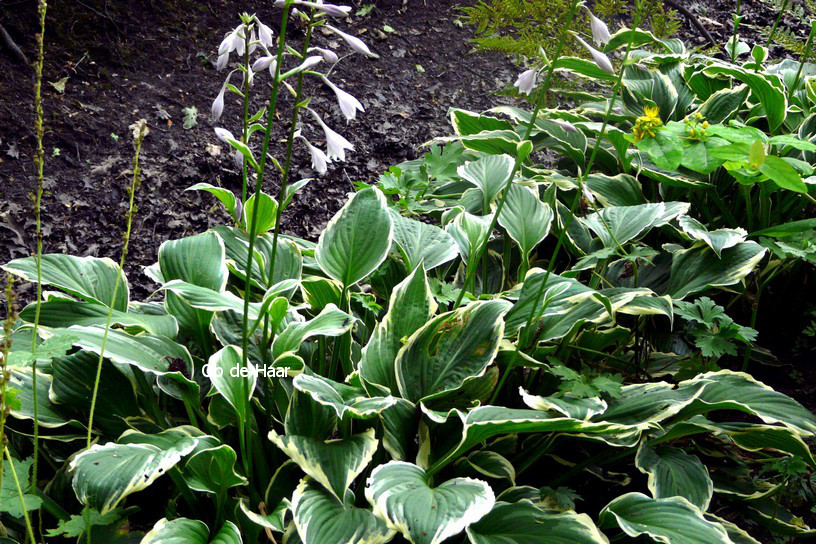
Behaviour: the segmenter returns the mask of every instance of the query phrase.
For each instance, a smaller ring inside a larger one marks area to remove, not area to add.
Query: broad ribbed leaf
[[[493,491],[485,482],[468,478],[455,478],[434,487],[430,486],[425,471],[413,464],[397,461],[392,461],[376,468],[368,479],[365,496],[373,506],[375,514],[386,522],[389,527],[398,531],[413,544],[438,544],[450,537],[456,535],[486,515],[493,507],[495,500]]]
[[[463,308],[438,316],[412,335],[397,356],[396,369],[398,387],[403,398],[415,402],[426,397],[457,389],[467,378],[481,375],[496,355],[504,329],[503,315],[511,308],[507,301],[495,300],[483,302],[474,302]]]
[[[513,171],[514,163],[513,158],[507,155],[486,155],[477,160],[469,162],[458,168],[459,176],[479,188],[482,194],[482,211],[487,212],[490,208],[490,204],[506,184],[509,177]]]
[[[691,294],[697,293],[715,287],[722,287],[735,284],[751,273],[758,262],[764,257],[766,250],[754,242],[742,242],[733,247],[723,250],[719,259],[715,252],[707,247],[695,247],[685,250],[681,250],[674,253],[671,266],[671,274],[667,290],[668,294],[674,299],[681,299]]]
[[[206,524],[198,520],[193,520],[186,518],[180,518],[170,521],[164,518],[156,523],[151,531],[145,535],[140,544],[243,544],[239,528],[228,520],[211,541],[209,537],[210,532]]]
[[[315,401],[334,410],[337,417],[341,419],[347,414],[356,419],[367,419],[375,417],[397,401],[394,397],[369,397],[364,389],[333,381],[318,375],[300,374],[294,378],[293,384],[296,389],[307,394]]]
[[[765,116],[770,126],[771,131],[775,131],[785,119],[788,102],[781,82],[778,76],[745,70],[723,65],[715,65],[705,69],[705,75],[726,75],[743,82],[751,89],[753,96],[763,105]]]
[[[127,279],[123,273],[119,275],[117,264],[109,258],[81,257],[58,254],[44,254],[41,261],[42,284],[51,286],[90,302],[107,306],[111,305],[115,283],[118,277],[120,282],[116,298],[112,305],[114,309],[126,312],[129,299],[129,287]],[[13,260],[2,266],[3,270],[32,282],[37,282],[36,263],[33,257]]]
[[[65,328],[75,325],[89,326],[106,324],[109,308],[99,304],[80,301],[60,300],[50,300],[41,303],[39,326],[55,328]],[[157,335],[175,338],[178,332],[178,324],[175,317],[168,315],[147,315],[138,313],[113,310],[111,317],[111,327],[118,326],[142,330]],[[20,319],[33,323],[35,315],[35,304],[30,304],[20,314]]]
[[[483,217],[474,215],[467,212],[464,212],[457,215],[453,222],[447,225],[446,230],[455,241],[458,247],[463,259],[468,260],[474,257],[477,251],[488,232],[491,220],[491,217]]]
[[[681,216],[678,220],[679,225],[687,235],[693,239],[705,242],[720,257],[723,250],[734,246],[744,241],[748,233],[743,228],[732,229],[726,228],[710,231],[698,221],[688,216]]]
[[[179,280],[172,280],[163,285],[161,289],[168,291],[182,300],[186,304],[195,309],[203,310],[209,313],[228,310],[243,314],[244,300],[230,292],[226,291],[221,292]],[[260,305],[255,303],[249,305],[249,317],[257,320]]]
[[[363,433],[340,439],[324,441],[305,436],[293,435],[279,435],[273,429],[269,434],[269,439],[293,460],[304,472],[322,485],[340,501],[351,483],[368,465],[377,449],[378,441],[375,437],[374,429],[372,428]]]
[[[564,314],[583,300],[594,296],[597,292],[572,278],[567,278],[535,268],[526,275],[518,300],[507,314],[505,319],[506,325],[506,335],[511,336],[517,333],[527,322],[531,314],[541,317]],[[542,292],[542,284],[546,278],[546,282]],[[534,306],[537,300],[538,305]]]
[[[220,292],[225,288],[228,275],[228,271],[225,262],[225,249],[224,244],[220,237],[212,231],[176,240],[164,242],[159,249],[159,265],[163,283],[178,279],[188,283]]]
[[[332,219],[321,234],[315,253],[315,258],[319,266],[325,273],[345,286],[349,286],[363,279],[376,270],[386,257],[391,246],[393,234],[393,223],[389,214],[385,197],[378,189],[372,187],[356,193]]]
[[[683,497],[704,512],[708,509],[713,493],[714,487],[707,469],[698,457],[686,453],[678,448],[668,447],[651,448],[643,442],[638,451],[636,459],[636,465],[639,470],[648,476],[648,486],[654,498],[660,499],[674,497]]]
[[[188,486],[195,491],[207,492],[217,495],[224,493],[229,488],[247,484],[247,479],[235,472],[235,465],[237,458],[236,452],[230,447],[226,445],[222,445],[199,451],[190,457],[184,465],[183,476]]]
[[[680,202],[662,202],[643,204],[632,206],[620,206],[605,208],[596,213],[591,214],[582,220],[586,226],[593,230],[606,247],[615,247],[616,243],[621,245],[645,235],[652,228],[664,225],[676,217],[687,213],[691,204]]]
[[[607,544],[608,540],[594,524],[588,515],[571,512],[545,512],[526,500],[514,503],[500,502],[481,520],[466,529],[472,544]]]
[[[303,322],[294,322],[288,325],[284,331],[277,336],[271,347],[274,359],[287,352],[293,352],[298,350],[303,341],[314,336],[339,336],[349,331],[354,324],[356,318],[333,305],[329,304],[313,319]]]
[[[627,174],[619,174],[615,176],[609,176],[602,174],[592,174],[587,177],[586,186],[604,207],[608,207],[633,206],[647,203],[640,182],[634,177]]]
[[[224,206],[230,215],[231,216],[237,219],[236,208],[238,200],[233,192],[227,189],[207,183],[199,183],[185,189],[185,191],[197,190],[198,191],[205,191],[216,197]]]
[[[257,375],[253,368],[243,368],[241,349],[235,346],[231,345],[220,350],[211,356],[208,361],[209,369],[208,373],[214,389],[234,408],[240,418],[247,414],[247,407],[256,387]]]
[[[683,498],[677,497],[662,499],[653,499],[640,493],[628,493],[613,500],[599,514],[599,524],[601,528],[610,528],[618,526],[628,535],[634,537],[644,535],[651,537],[655,541],[667,544],[732,544],[725,530],[721,525],[706,520],[699,509]]]
[[[60,406],[52,403],[49,398],[49,392],[52,382],[52,376],[37,369],[37,418],[40,426],[47,428],[55,428],[63,426],[73,421]],[[16,390],[16,398],[20,406],[11,408],[10,415],[17,419],[34,420],[33,369],[21,367],[10,367],[11,376],[9,382],[10,387]]]
[[[417,266],[409,276],[395,287],[391,294],[388,310],[382,320],[377,324],[369,341],[363,349],[360,365],[360,375],[364,382],[387,388],[392,394],[398,392],[395,362],[399,351],[403,345],[403,339],[411,336],[435,314],[438,305],[433,297],[424,269]]]
[[[676,386],[663,382],[656,382],[627,385],[622,388],[620,396],[609,400],[609,405],[605,412],[592,418],[593,421],[601,421],[626,425],[646,425],[652,423],[658,423],[678,413],[700,395],[706,383],[691,380]]]
[[[520,393],[525,403],[531,408],[535,410],[550,411],[556,412],[573,419],[587,420],[595,415],[602,414],[608,407],[606,402],[599,398],[577,398],[569,395],[565,395],[560,397],[553,396],[545,397],[529,394],[520,387]]]
[[[391,209],[390,213],[394,224],[393,240],[404,254],[407,270],[414,270],[421,261],[425,269],[429,270],[452,260],[458,256],[456,244],[449,234],[438,226],[432,225],[406,217]]]
[[[505,228],[512,239],[517,243],[526,263],[531,251],[548,235],[553,219],[553,213],[549,206],[541,201],[536,193],[530,189],[514,183],[510,188],[505,205],[498,219],[499,224]]]
[[[339,501],[314,482],[306,478],[299,484],[292,497],[292,509],[296,528],[302,542],[310,544],[384,544],[393,538],[395,532],[390,529],[368,509],[354,507],[354,494],[349,491],[343,501]]]

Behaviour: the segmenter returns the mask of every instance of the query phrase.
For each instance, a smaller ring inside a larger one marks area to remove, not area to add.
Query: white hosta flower
[[[310,69],[318,64],[323,61],[323,56],[308,56],[301,64],[301,65],[296,68],[298,72]]]
[[[243,168],[244,163],[245,159],[244,155],[239,150],[235,150],[233,158],[234,160],[234,164],[239,168]]]
[[[356,37],[341,31],[338,29],[330,25],[325,25],[327,29],[333,32],[342,38],[350,47],[356,51],[371,57],[375,56],[363,41]]]
[[[589,190],[586,184],[582,184],[582,191],[584,199],[589,203],[592,204],[595,202],[595,197],[593,193]]]
[[[238,33],[242,27],[242,25],[239,25],[223,39],[219,46],[218,52],[220,56],[225,53],[229,53],[235,49],[235,38]]]
[[[312,169],[321,175],[326,173],[329,160],[325,153],[320,149],[314,146],[307,140],[303,137],[300,137],[306,145],[311,157],[312,165]]]
[[[308,50],[309,53],[316,52],[321,55],[326,62],[333,64],[339,61],[339,57],[336,53],[330,50],[324,48],[316,47],[310,47]]]
[[[224,106],[224,101],[225,93],[231,74],[230,75],[225,82],[216,98],[213,103],[211,109],[211,118],[213,122],[217,122],[220,118],[223,112]]]
[[[520,73],[514,86],[518,88],[520,92],[530,95],[536,84],[538,71],[535,69],[530,69]]]
[[[258,32],[259,40],[263,45],[271,47],[274,43],[273,33],[271,29],[266,25],[256,19],[258,26]]]
[[[590,19],[590,26],[593,37],[596,44],[607,44],[611,39],[611,35],[605,22],[595,16],[587,9]]]
[[[229,140],[237,140],[229,130],[220,127],[216,127],[214,130],[218,138],[225,143],[229,144]]]
[[[568,132],[577,133],[578,129],[570,122],[559,119],[549,119],[549,121],[557,125],[563,129]]]
[[[216,64],[216,69],[219,71],[226,67],[229,61],[229,51],[225,51],[224,53],[219,54]]]
[[[341,161],[345,161],[345,150],[348,149],[353,151],[354,147],[349,141],[326,125],[318,115],[312,110],[310,110],[314,118],[320,125],[324,132],[327,143],[327,156],[329,160],[337,159]]]
[[[335,92],[341,111],[348,121],[355,119],[357,111],[365,112],[364,108],[358,99],[335,85],[326,78],[322,77],[323,82]]]
[[[333,17],[346,17],[350,12],[352,7],[329,4],[325,4],[304,0],[297,0],[293,3],[303,6],[319,10]]]
[[[235,45],[235,51],[239,57],[243,57],[245,50],[245,33],[243,28],[241,32],[237,33],[234,39]]]
[[[614,73],[614,68],[609,58],[603,53],[597,50],[584,41],[580,36],[576,35],[576,39],[589,51],[595,63],[602,69],[610,73]]]
[[[250,36],[250,40],[249,53],[250,55],[254,53],[258,46],[258,40],[257,35],[255,30],[253,29]]]
[[[268,68],[275,63],[276,59],[272,54],[267,56],[260,57],[252,64],[252,71],[257,72],[262,71]]]

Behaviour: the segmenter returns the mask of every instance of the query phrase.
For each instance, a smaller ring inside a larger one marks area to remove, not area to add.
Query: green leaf
[[[51,402],[49,395],[53,377],[37,369],[37,418],[40,426],[46,428],[57,428],[72,422],[71,418],[66,415],[62,407]],[[9,384],[14,391],[19,406],[11,406],[10,415],[17,419],[34,420],[33,370],[32,368],[10,367],[11,375]]]
[[[615,83],[618,75],[610,73],[603,69],[593,62],[585,59],[574,57],[559,57],[554,63],[554,69],[558,71],[566,71],[571,72],[588,77],[594,80],[600,80]]]
[[[767,156],[759,168],[760,172],[769,178],[781,188],[799,193],[807,194],[808,190],[807,186],[802,179],[800,175],[793,166],[782,158],[774,156]]]
[[[662,202],[658,203],[650,203],[633,206],[622,206],[603,208],[598,212],[591,214],[583,219],[584,224],[595,232],[599,237],[606,247],[614,247],[618,244],[622,245],[645,235],[649,230],[666,224],[673,219],[688,212],[690,204],[681,202]]]
[[[678,217],[678,223],[682,230],[693,239],[705,242],[716,253],[718,257],[722,257],[722,251],[743,242],[747,235],[746,231],[741,228],[732,229],[724,228],[710,231],[697,220],[689,216],[683,216]]]
[[[349,486],[371,461],[378,445],[373,427],[363,433],[340,439],[324,441],[305,436],[293,435],[280,435],[273,429],[268,435],[270,440],[292,459],[304,472],[331,492],[338,501],[342,500]]]
[[[60,519],[56,529],[51,529],[47,531],[47,536],[54,537],[62,536],[72,538],[77,538],[84,534],[89,528],[91,529],[96,526],[107,526],[119,521],[123,513],[121,509],[117,508],[104,515],[100,515],[95,509],[89,507],[87,517],[91,520],[88,525],[85,513],[78,515],[71,515],[69,519]]]
[[[241,349],[232,345],[223,348],[211,356],[208,361],[208,374],[213,387],[235,410],[239,418],[247,413],[248,404],[254,393],[257,381],[257,373],[254,368],[243,367]]]
[[[475,451],[466,457],[462,462],[479,474],[488,478],[507,480],[511,485],[515,485],[516,474],[515,469],[508,459],[498,453],[491,451]]]
[[[520,185],[513,184],[510,188],[505,205],[498,219],[499,224],[505,228],[510,236],[518,245],[526,263],[532,250],[548,235],[553,219],[553,213],[549,205],[542,202],[534,191]]]
[[[658,128],[655,132],[655,137],[648,136],[634,143],[638,149],[646,153],[654,164],[660,168],[671,170],[676,170],[680,165],[683,155],[683,148],[681,139],[674,132],[664,129]]]
[[[427,271],[452,260],[458,256],[456,244],[449,234],[439,227],[402,216],[397,211],[390,210],[394,226],[394,242],[402,251],[406,260],[406,268],[413,271],[421,261]]]
[[[383,318],[376,326],[369,341],[363,349],[359,368],[361,377],[366,383],[387,388],[389,392],[394,393],[398,391],[395,362],[398,354],[403,345],[403,339],[411,336],[435,314],[437,306],[430,289],[425,272],[418,265],[409,276],[394,288],[391,294],[388,310]]]
[[[707,247],[696,247],[675,252],[672,259],[671,274],[667,288],[667,293],[674,299],[681,299],[691,294],[700,292],[715,287],[722,287],[736,284],[753,271],[754,267],[761,261],[765,254],[766,250],[754,242],[742,242],[733,247],[723,250],[719,258],[714,251]]]
[[[365,491],[366,497],[373,506],[375,514],[386,522],[389,528],[398,531],[413,544],[437,544],[457,534],[486,515],[492,509],[495,500],[493,490],[484,482],[467,478],[452,479],[434,487],[430,486],[425,471],[413,464],[397,461],[392,461],[386,464],[378,466],[371,474]]]
[[[37,510],[42,504],[41,498],[29,492],[31,487],[30,476],[33,461],[33,457],[22,461],[12,458],[11,464],[5,457],[2,464],[3,477],[0,492],[0,511],[8,514],[14,518],[22,518],[24,513],[22,506],[25,505],[25,511]],[[23,493],[23,504],[20,503],[20,497],[14,479],[15,473]],[[12,475],[12,466],[14,471]]]
[[[185,463],[183,473],[184,479],[191,490],[211,493],[217,495],[222,495],[227,489],[237,486],[246,485],[247,480],[236,472],[235,465],[237,458],[236,452],[230,447],[226,445],[221,445],[216,447],[201,450],[192,455]]]
[[[51,286],[87,301],[107,306],[111,305],[114,287],[118,276],[120,284],[112,308],[123,312],[127,311],[129,296],[129,285],[124,273],[118,274],[118,265],[109,258],[81,257],[57,254],[42,255],[41,267],[42,273],[42,284]],[[37,282],[36,262],[33,257],[13,260],[2,266],[3,270],[31,282]]]
[[[456,108],[450,108],[449,113],[450,121],[457,135],[465,136],[477,134],[483,131],[504,130],[512,130],[512,125],[509,121]]]
[[[608,540],[594,524],[589,516],[572,512],[544,512],[526,499],[515,503],[498,502],[490,512],[478,522],[467,528],[468,536],[473,544],[540,544],[544,542],[548,544],[607,544]]]
[[[636,466],[643,473],[648,475],[648,486],[654,498],[659,499],[674,497],[683,497],[703,512],[708,509],[713,494],[714,486],[707,469],[698,457],[686,453],[679,449],[671,447],[658,447],[654,449],[642,442],[636,457]]]
[[[732,544],[725,530],[721,525],[706,520],[699,509],[682,497],[675,497],[663,499],[653,499],[640,493],[627,493],[613,500],[599,514],[599,524],[601,528],[610,528],[618,526],[628,535],[634,537],[645,535],[658,542],[669,544]]]
[[[482,302],[474,302],[465,307],[440,315],[415,332],[399,352],[396,361],[396,371],[397,383],[402,397],[413,402],[459,388],[467,378],[481,375],[496,356],[504,328],[503,315],[511,308],[507,301],[495,300]]]
[[[602,174],[590,174],[585,183],[587,187],[604,207],[623,206],[633,206],[646,203],[640,182],[633,176],[625,174],[620,174],[613,176],[609,176]]]
[[[740,108],[745,102],[749,94],[750,90],[746,85],[739,85],[735,87],[722,89],[709,96],[703,104],[698,108],[697,113],[700,113],[706,121],[713,125],[726,122],[730,119],[737,115]]]
[[[292,495],[292,509],[296,528],[302,542],[312,544],[383,544],[393,539],[394,531],[389,528],[369,510],[354,506],[354,494],[349,491],[344,497],[344,501],[339,501],[314,482],[305,477]]]
[[[185,189],[185,191],[197,190],[200,191],[205,191],[216,197],[224,206],[230,215],[231,216],[236,218],[236,209],[238,200],[233,192],[227,189],[221,187],[217,187],[208,183],[199,183]]]
[[[761,140],[754,141],[749,150],[748,158],[748,162],[751,168],[755,170],[760,169],[767,157],[764,146]]]
[[[39,324],[44,327],[59,328],[65,328],[74,325],[90,326],[95,325],[103,325],[107,323],[108,308],[99,304],[66,300],[49,300],[41,303]],[[165,315],[150,315],[112,310],[111,326],[118,326],[136,329],[171,338],[175,338],[178,333],[178,322],[173,316]],[[29,322],[34,322],[36,308],[34,304],[29,304],[20,314],[20,318]]]
[[[334,410],[337,417],[341,419],[347,414],[356,419],[367,419],[376,417],[384,410],[396,403],[395,397],[368,397],[364,389],[345,384],[339,383],[317,375],[300,374],[293,379],[293,384],[296,389],[307,394],[315,401]]]
[[[750,234],[751,237],[764,236],[775,238],[785,238],[799,233],[808,231],[816,228],[816,218],[799,220],[778,225],[755,231]]]
[[[482,211],[486,212],[490,210],[490,205],[506,184],[509,177],[513,172],[514,159],[507,155],[486,155],[475,161],[468,162],[458,169],[459,176],[464,180],[478,187],[482,194]]]
[[[151,531],[145,535],[140,544],[243,544],[239,528],[228,520],[210,541],[210,532],[206,524],[198,520],[193,520],[186,518],[180,518],[170,521],[164,518],[156,523]]]
[[[714,65],[705,69],[704,73],[709,76],[726,75],[743,82],[751,89],[753,95],[763,106],[771,131],[775,131],[785,119],[788,103],[782,83],[777,76],[750,71],[723,65]]]
[[[463,212],[456,216],[452,223],[447,225],[446,230],[455,241],[458,247],[463,259],[468,260],[474,258],[486,235],[488,234],[491,218],[473,215],[468,212]]]
[[[256,236],[265,233],[273,229],[275,225],[278,204],[276,200],[268,194],[260,192],[260,200],[257,205],[258,209],[258,217],[256,221]],[[243,208],[242,225],[247,232],[250,232],[255,208],[256,195],[253,193],[247,200]]]
[[[339,309],[332,304],[328,304],[318,315],[309,321],[301,322],[292,322],[276,337],[272,345],[272,356],[276,359],[285,353],[297,351],[302,343],[309,338],[315,336],[339,336],[351,330],[355,322],[355,317]]]
[[[376,270],[385,259],[391,246],[393,234],[393,223],[389,214],[384,195],[377,189],[372,187],[356,193],[332,219],[321,234],[315,253],[315,259],[322,270],[345,286],[349,286],[363,279]]]

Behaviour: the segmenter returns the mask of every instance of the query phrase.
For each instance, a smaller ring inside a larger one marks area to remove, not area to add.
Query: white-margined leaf
[[[458,168],[459,176],[479,188],[482,194],[482,211],[487,212],[490,208],[490,204],[502,190],[513,171],[514,159],[507,155],[485,155],[474,161],[470,161]]]
[[[206,524],[200,521],[186,518],[178,518],[171,521],[163,518],[154,525],[152,530],[145,535],[140,544],[243,544],[239,528],[228,520],[215,535],[211,541],[210,532]]]
[[[630,241],[635,240],[644,235],[653,228],[664,225],[673,219],[688,212],[690,204],[681,202],[662,202],[658,203],[650,203],[633,206],[620,206],[605,208],[596,213],[591,214],[581,221],[601,239],[605,247],[613,247],[618,244],[622,245]]]
[[[371,461],[378,445],[373,428],[362,433],[345,438],[325,441],[306,436],[294,435],[280,435],[272,429],[269,434],[269,439],[293,460],[304,472],[322,485],[340,501],[351,483],[365,468]]]
[[[467,261],[475,257],[477,251],[488,232],[491,218],[473,215],[467,212],[463,212],[456,216],[454,220],[446,226],[446,230],[451,237],[455,240],[463,259]]]
[[[514,183],[510,188],[506,201],[498,220],[499,224],[505,228],[512,239],[518,244],[524,262],[528,264],[530,252],[548,235],[553,219],[553,213],[549,206],[541,200],[533,190]]]
[[[487,514],[493,507],[495,500],[493,491],[485,482],[468,478],[456,478],[432,487],[424,470],[413,464],[397,461],[392,461],[376,468],[368,479],[365,496],[373,506],[375,514],[386,522],[389,527],[400,532],[412,544],[438,544],[450,537],[458,534]]]
[[[732,229],[728,228],[723,228],[710,231],[697,220],[689,216],[682,216],[678,218],[678,222],[682,230],[692,239],[702,241],[714,250],[719,258],[723,250],[734,246],[745,241],[748,232],[741,228]]]
[[[355,323],[355,318],[332,304],[328,304],[317,316],[310,320],[302,322],[291,322],[275,339],[272,345],[272,353],[275,360],[284,353],[297,351],[304,340],[314,336],[339,336],[349,331]]]
[[[230,446],[223,444],[217,447],[204,449],[193,454],[185,463],[183,473],[184,479],[191,490],[211,493],[217,495],[225,493],[227,489],[237,486],[246,485],[247,480],[235,471],[235,465],[237,458],[237,454]]]
[[[553,411],[574,419],[587,420],[596,415],[601,414],[606,410],[608,406],[606,402],[599,398],[578,398],[570,395],[542,397],[543,396],[533,395],[520,388],[520,393],[525,403],[531,408],[535,410],[548,411]]]
[[[678,448],[663,446],[653,448],[642,442],[636,457],[636,465],[639,470],[648,476],[648,487],[654,498],[660,499],[679,496],[684,498],[704,512],[708,509],[714,490],[714,486],[707,469],[697,456],[689,454]]]
[[[347,414],[356,419],[367,419],[376,417],[384,410],[396,402],[395,397],[369,397],[362,388],[336,382],[318,375],[300,374],[293,379],[293,384],[296,389],[307,394],[315,401],[334,410],[337,417],[341,419]]]
[[[391,246],[393,235],[393,223],[389,213],[384,195],[378,189],[371,187],[356,193],[332,219],[321,234],[315,253],[315,258],[319,266],[325,273],[345,286],[350,286],[366,277],[379,267],[386,257]]]
[[[208,373],[213,387],[236,411],[239,417],[243,417],[247,412],[248,404],[254,392],[257,382],[257,374],[254,368],[248,368],[243,366],[241,349],[232,345],[223,348],[211,356],[208,361],[209,369]],[[252,365],[248,360],[247,364]]]
[[[674,253],[671,266],[671,275],[667,289],[669,295],[674,299],[681,299],[691,294],[697,293],[715,287],[722,287],[736,284],[753,271],[758,262],[764,257],[766,250],[754,242],[749,241],[738,244],[733,247],[723,250],[719,258],[714,251],[706,246],[681,250]]]
[[[434,225],[429,224],[406,217],[391,209],[390,213],[394,224],[393,240],[405,255],[407,270],[413,270],[421,262],[427,271],[452,260],[458,256],[457,247],[454,241],[446,231]]]
[[[495,358],[504,329],[503,315],[511,308],[508,302],[500,300],[474,302],[465,307],[438,316],[414,333],[399,352],[396,362],[397,383],[402,397],[413,402],[459,388],[467,378],[479,376]]]
[[[106,324],[109,308],[99,304],[81,301],[59,300],[49,300],[41,303],[39,324],[44,327],[57,328],[65,328],[75,325],[89,326]],[[149,315],[132,312],[124,312],[117,310],[112,310],[111,319],[111,326],[118,326],[130,329],[138,329],[157,335],[175,338],[179,328],[175,317],[168,315]],[[34,323],[35,305],[31,304],[20,313],[20,319]]]

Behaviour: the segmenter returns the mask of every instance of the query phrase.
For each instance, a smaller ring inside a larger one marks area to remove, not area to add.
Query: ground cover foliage
[[[769,284],[802,281],[816,262],[813,173],[816,125],[813,64],[772,60],[761,45],[747,49],[735,38],[725,56],[711,57],[639,28],[644,4],[635,5],[632,25],[611,31],[590,13],[589,28],[574,23],[580,2],[568,2],[553,51],[531,58],[515,85],[534,105],[478,112],[450,109],[451,133],[434,141],[425,157],[393,166],[374,184],[361,183],[314,243],[281,233],[282,212],[310,180],[290,180],[292,148],[305,145],[316,172],[327,173],[352,147],[310,107],[309,85],[329,85],[348,121],[363,113],[361,103],[331,82],[331,67],[340,58],[318,42],[328,32],[363,58],[373,54],[363,42],[341,29],[349,8],[285,0],[279,35],[247,13],[219,46],[219,66],[231,67],[211,115],[242,114],[242,134],[215,129],[244,172],[241,194],[202,182],[189,189],[213,194],[233,222],[161,245],[156,263],[144,271],[162,287],[149,300],[132,300],[122,260],[40,253],[2,265],[9,274],[37,284],[43,298],[15,313],[8,284],[3,357],[3,467],[0,491],[3,537],[12,542],[283,543],[452,542],[492,543],[650,541],[674,543],[748,543],[811,537],[814,458],[807,444],[816,432],[816,415],[749,374],[768,354],[754,328]],[[128,228],[133,218],[145,124],[136,122]],[[559,77],[584,84],[569,108],[549,92]],[[289,118],[287,141],[270,143],[270,124]],[[307,28],[305,43],[285,43],[287,23]],[[247,108],[252,92],[269,92],[269,103],[256,113]],[[278,94],[291,94],[292,111],[278,112]]]

